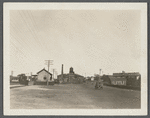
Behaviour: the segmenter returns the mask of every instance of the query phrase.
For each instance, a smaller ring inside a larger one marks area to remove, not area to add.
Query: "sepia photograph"
[[[4,114],[9,115],[147,115],[147,42],[147,3],[46,3],[4,3],[4,70],[4,78],[3,82],[4,90],[4,96],[3,100],[4,104]]]

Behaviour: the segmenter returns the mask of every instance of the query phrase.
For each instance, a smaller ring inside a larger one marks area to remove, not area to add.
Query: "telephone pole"
[[[54,79],[54,73],[55,69],[53,69],[53,81]]]
[[[55,76],[57,80],[57,74],[58,74],[56,70],[55,73],[56,76]]]
[[[49,71],[50,65],[53,65],[53,60],[45,60],[46,64],[48,67],[48,73]]]
[[[61,78],[63,81],[64,83],[63,72],[63,63],[62,65],[61,74]]]
[[[99,69],[99,78],[100,80],[101,76],[102,69]]]
[[[13,76],[13,71],[11,71],[11,76]]]

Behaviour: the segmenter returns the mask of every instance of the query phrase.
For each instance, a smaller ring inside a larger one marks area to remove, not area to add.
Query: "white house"
[[[48,81],[52,81],[52,74],[46,70],[44,69],[46,68],[42,69],[41,71],[37,72],[37,81],[41,81],[43,82],[46,81],[44,82]]]

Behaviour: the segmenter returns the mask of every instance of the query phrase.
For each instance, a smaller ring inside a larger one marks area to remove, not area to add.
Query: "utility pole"
[[[50,67],[49,63],[50,65],[50,60],[48,60],[48,73],[49,71],[49,65]]]
[[[101,68],[99,71],[99,78],[100,80],[101,72]]]
[[[61,74],[61,78],[64,83],[63,72],[63,63],[62,65]]]
[[[11,76],[13,76],[13,71],[11,71]]]
[[[50,65],[54,65],[52,64],[53,62],[53,60],[45,60],[46,63],[45,63],[48,67],[48,73],[49,71]],[[48,84],[48,79],[47,81],[47,86]]]
[[[54,73],[55,69],[53,69],[53,81],[54,79]]]
[[[55,72],[56,78],[57,80],[57,74],[58,74],[56,70]]]
[[[48,65],[48,73],[49,71],[50,65],[53,65],[53,60],[45,60],[46,62],[47,67]]]

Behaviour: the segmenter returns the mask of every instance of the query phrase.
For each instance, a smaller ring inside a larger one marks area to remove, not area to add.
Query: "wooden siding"
[[[37,81],[48,81],[46,80],[50,81],[50,79],[51,75],[45,71],[44,70],[42,71],[39,73],[38,72],[38,77]],[[46,77],[46,79],[43,78]]]

